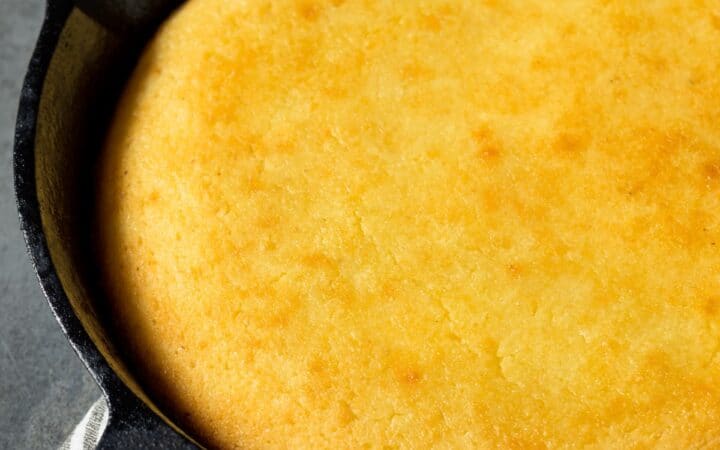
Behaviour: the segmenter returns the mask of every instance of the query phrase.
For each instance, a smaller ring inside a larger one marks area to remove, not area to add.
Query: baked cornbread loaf
[[[459,1],[332,1],[190,0],[166,23],[146,50],[124,94],[107,141],[99,177],[98,225],[101,260],[117,324],[145,384],[168,412],[211,448],[715,448],[720,446],[720,4],[709,0]]]

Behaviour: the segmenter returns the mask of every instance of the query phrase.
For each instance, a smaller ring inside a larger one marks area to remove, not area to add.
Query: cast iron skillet
[[[174,449],[197,448],[194,441],[162,414],[143,391],[141,380],[136,380],[117,350],[108,325],[112,319],[105,311],[105,304],[93,255],[91,233],[91,212],[93,203],[93,169],[109,117],[121,90],[147,38],[181,0],[49,0],[44,23],[23,84],[15,133],[14,164],[15,187],[21,224],[32,261],[51,308],[69,341],[100,387],[109,405],[109,420],[98,448],[163,448]]]

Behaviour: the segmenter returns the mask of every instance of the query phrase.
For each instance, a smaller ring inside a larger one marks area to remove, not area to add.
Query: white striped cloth
[[[64,443],[61,445],[60,450],[94,450],[98,443],[107,424],[109,415],[106,401],[101,396],[92,406]]]

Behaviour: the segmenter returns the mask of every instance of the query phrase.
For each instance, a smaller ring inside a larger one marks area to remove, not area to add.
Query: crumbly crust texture
[[[720,6],[714,1],[513,0],[336,0],[330,1],[190,0],[163,26],[145,52],[126,89],[107,140],[99,176],[98,224],[100,257],[118,326],[146,384],[172,414],[212,448],[699,448],[720,446]]]

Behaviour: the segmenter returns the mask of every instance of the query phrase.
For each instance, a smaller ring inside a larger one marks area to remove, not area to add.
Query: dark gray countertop
[[[100,393],[78,358],[74,354],[51,314],[33,273],[19,228],[13,191],[12,174],[12,156],[13,134],[18,97],[23,76],[41,23],[44,6],[44,0],[0,0],[0,289],[0,449],[50,449],[58,447]]]

